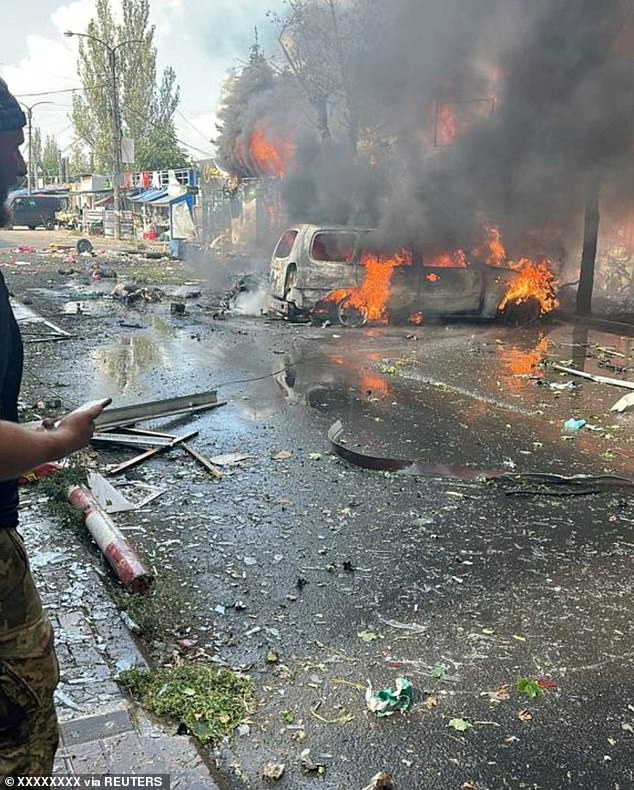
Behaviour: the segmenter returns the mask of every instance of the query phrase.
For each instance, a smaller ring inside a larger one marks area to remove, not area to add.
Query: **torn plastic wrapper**
[[[371,682],[368,679],[368,687],[366,691],[366,701],[368,709],[380,717],[391,715],[398,711],[405,712],[410,709],[412,702],[412,686],[410,681],[405,678],[397,677],[394,690],[387,688],[381,690],[374,695]]]

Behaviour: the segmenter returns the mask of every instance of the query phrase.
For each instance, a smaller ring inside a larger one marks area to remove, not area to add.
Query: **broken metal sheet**
[[[475,481],[493,480],[518,484],[529,482],[545,485],[568,486],[586,489],[591,485],[598,492],[623,488],[634,488],[634,480],[616,475],[604,475],[578,474],[570,476],[538,472],[510,473],[506,470],[480,469],[412,460],[367,455],[351,449],[339,442],[344,429],[339,419],[329,429],[328,438],[336,454],[354,464],[363,468],[382,471],[397,471],[407,474],[425,477],[440,477]]]
[[[210,463],[221,466],[227,466],[237,464],[244,460],[250,459],[254,457],[253,455],[246,453],[237,451],[232,453],[226,453],[209,458]]]
[[[133,480],[128,485],[144,489],[146,493],[144,497],[138,501],[132,501],[125,496],[99,473],[92,472],[87,475],[88,485],[93,495],[101,507],[109,514],[134,510],[145,506],[163,494],[166,489],[159,489]]]
[[[225,401],[218,401],[216,390],[205,392],[114,408],[108,408],[96,418],[95,424],[99,430],[130,425],[140,421],[162,417],[184,414],[188,414],[225,405]]]
[[[185,441],[190,438],[197,435],[198,430],[185,435],[174,437],[168,445],[157,447],[152,447],[131,459],[113,467],[109,467],[107,471],[109,475],[117,474],[154,456],[177,445],[186,448]]]
[[[634,392],[626,395],[621,398],[611,407],[610,412],[623,412],[630,408],[634,407]]]
[[[406,459],[391,458],[367,455],[351,449],[340,443],[339,440],[343,432],[342,422],[338,420],[330,428],[328,432],[328,438],[336,454],[362,468],[384,471],[399,471],[407,474],[428,477],[445,477],[463,480],[473,480],[503,477],[508,473],[501,469],[481,469]]]
[[[127,434],[99,432],[94,434],[90,442],[94,444],[113,445],[119,445],[131,447],[144,447],[149,448],[168,447],[172,445],[173,439],[155,436],[138,436]]]
[[[597,375],[592,374],[572,368],[561,365],[557,363],[552,363],[551,365],[554,369],[594,381],[594,382],[612,385],[634,390],[634,382],[630,381]]]

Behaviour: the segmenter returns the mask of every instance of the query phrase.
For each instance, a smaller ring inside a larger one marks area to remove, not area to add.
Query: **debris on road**
[[[153,501],[164,493],[166,489],[159,489],[139,481],[130,481],[127,485],[138,487],[145,491],[145,495],[138,502],[133,502],[126,497],[99,473],[89,472],[87,476],[88,485],[94,497],[104,510],[109,514],[139,509]]]
[[[386,688],[374,693],[371,682],[368,679],[368,687],[366,691],[366,701],[368,709],[380,717],[391,715],[396,711],[405,712],[410,709],[412,702],[412,686],[410,681],[402,677],[396,679],[395,689]]]
[[[449,721],[447,726],[459,732],[465,732],[474,726],[468,721],[464,719],[460,718],[453,718],[449,720]]]
[[[586,424],[586,420],[580,419],[570,418],[564,422],[564,430],[569,433],[576,433],[580,431]]]
[[[616,412],[621,413],[633,407],[634,407],[634,393],[632,393],[622,397],[611,407],[610,412]]]
[[[326,772],[327,766],[323,763],[315,761],[310,757],[310,749],[304,749],[300,755],[300,764],[302,772],[306,774],[316,773],[322,775]]]
[[[362,790],[394,790],[395,786],[392,776],[384,771],[380,771],[372,778],[369,784],[362,788]]]
[[[597,383],[602,383],[634,390],[634,382],[591,374],[583,371],[553,363],[552,367],[566,373],[588,379]]]
[[[107,514],[101,507],[91,492],[85,486],[71,486],[68,491],[68,499],[75,508],[83,512],[86,526],[106,559],[124,586],[132,592],[142,593],[148,589],[154,578],[145,568],[133,547]]]
[[[245,460],[251,459],[254,457],[252,454],[236,451],[237,452],[227,453],[209,458],[210,463],[220,466],[229,466],[237,464]]]
[[[502,469],[479,469],[439,463],[367,455],[354,450],[339,441],[344,429],[341,421],[337,420],[328,430],[328,439],[333,449],[338,456],[360,467],[377,471],[400,471],[407,474],[429,477],[444,477],[463,480],[475,480],[488,479],[503,476],[507,473]]]
[[[217,390],[210,390],[205,392],[136,404],[122,407],[109,408],[103,411],[95,421],[96,428],[101,431],[133,424],[144,420],[181,414],[191,414],[223,405],[227,402],[217,400]]]
[[[285,763],[278,764],[270,762],[263,766],[261,774],[263,779],[270,781],[278,781],[283,775],[285,771]]]

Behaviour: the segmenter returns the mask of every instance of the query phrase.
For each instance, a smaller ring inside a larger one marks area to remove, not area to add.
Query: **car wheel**
[[[92,252],[93,246],[90,240],[85,238],[77,240],[76,246],[77,253]]]
[[[363,306],[354,306],[350,303],[351,297],[346,295],[337,305],[337,317],[340,324],[350,328],[354,328],[362,326],[366,324],[368,317],[368,310]]]
[[[504,323],[516,326],[529,324],[533,323],[539,319],[541,314],[541,302],[535,297],[530,297],[527,299],[508,303],[501,314],[501,317]]]
[[[55,229],[55,221],[50,219],[45,222],[45,229],[49,231],[51,231]]]

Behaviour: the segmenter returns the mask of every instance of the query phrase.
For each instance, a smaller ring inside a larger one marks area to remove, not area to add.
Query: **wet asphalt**
[[[608,411],[627,390],[575,379],[541,363],[546,359],[608,376],[634,379],[634,340],[554,320],[525,329],[460,323],[353,330],[292,324],[236,314],[213,319],[218,283],[212,270],[194,269],[187,280],[202,291],[181,316],[170,313],[170,301],[130,308],[94,294],[110,287],[56,274],[57,261],[28,255],[22,267],[4,252],[5,276],[16,294],[76,336],[67,341],[27,344],[26,401],[59,396],[67,409],[86,399],[111,395],[119,405],[216,388],[225,405],[192,419],[160,422],[161,430],[200,430],[192,444],[207,457],[239,451],[250,455],[214,481],[182,451],[172,451],[127,474],[166,489],[150,508],[118,518],[155,570],[179,574],[194,611],[188,635],[218,661],[250,672],[260,705],[233,740],[211,754],[226,788],[263,787],[262,766],[269,761],[286,765],[280,789],[361,790],[378,770],[388,770],[401,790],[532,788],[615,789],[634,787],[634,644],[631,633],[634,502],[627,489],[569,496],[533,485],[422,477],[360,469],[336,456],[326,437],[331,423],[341,419],[345,444],[362,453],[455,465],[470,470],[634,475],[633,415]],[[365,689],[393,687],[397,677],[408,677],[415,693],[411,711],[380,719],[366,709]],[[520,679],[544,679],[551,688],[530,699],[515,688]],[[568,418],[584,418],[591,427],[570,435],[562,426]],[[302,770],[301,755],[306,749],[321,772]],[[453,718],[471,724],[463,733],[448,725]],[[572,389],[550,389],[573,380]],[[99,463],[114,460],[99,450]]]

